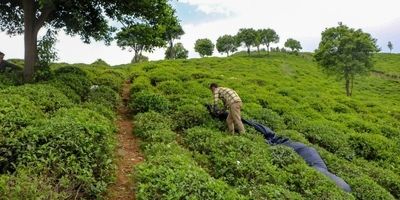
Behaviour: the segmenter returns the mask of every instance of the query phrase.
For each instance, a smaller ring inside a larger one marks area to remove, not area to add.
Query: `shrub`
[[[29,170],[24,169],[20,169],[15,175],[0,175],[0,199],[61,199],[66,199],[68,195],[64,192],[58,191],[60,189],[53,185],[54,180],[44,175],[38,175],[33,173]]]
[[[14,170],[14,166],[16,157],[16,151],[11,142],[16,139],[14,135],[19,131],[25,128],[30,125],[34,125],[45,118],[43,112],[30,101],[23,97],[19,95],[13,94],[3,96],[0,100],[0,174],[9,171]]]
[[[78,75],[70,73],[68,74],[60,74],[55,77],[56,81],[59,81],[63,84],[56,84],[56,86],[63,87],[67,86],[68,87],[72,89],[81,99],[82,100],[86,99],[86,97],[92,84],[90,80],[85,76]]]
[[[35,105],[39,107],[43,112],[48,113],[52,113],[56,111],[60,108],[66,107],[70,107],[74,104],[61,92],[56,88],[50,85],[44,84],[36,84],[34,85],[25,85],[17,87],[10,87],[0,92],[3,95],[14,94],[18,94],[27,98]]]
[[[183,130],[202,125],[207,124],[213,120],[210,116],[208,112],[202,105],[196,104],[192,105],[188,104],[178,107],[177,109],[172,116],[172,117],[176,124],[178,130]]]
[[[265,125],[273,130],[282,130],[286,128],[283,118],[273,111],[269,109],[265,108],[258,110],[253,113],[250,114],[255,120]]]
[[[277,146],[273,146],[270,148],[271,152],[271,162],[276,166],[280,168],[284,168],[292,164],[304,163],[303,159],[291,148],[286,146],[280,145],[275,145]]]
[[[100,87],[91,89],[87,97],[87,101],[90,102],[102,104],[107,107],[115,109],[120,101],[119,94],[116,92],[111,88],[107,86],[98,86]]]
[[[115,130],[112,123],[102,116],[92,111],[80,108],[60,109],[53,118],[37,126],[31,126],[19,132],[15,135],[15,140],[12,140],[10,145],[16,149],[16,166],[27,166],[41,170],[48,169],[48,174],[52,177],[57,177],[60,181],[65,179],[65,190],[75,194],[77,189],[86,197],[98,197],[106,188],[106,184],[111,181],[114,168],[112,161],[115,144],[113,134]]]
[[[132,95],[143,91],[152,91],[152,86],[149,79],[148,78],[144,76],[139,76],[141,77],[136,78],[133,83],[130,90]]]
[[[176,144],[172,143],[168,145],[155,144],[149,151],[152,156],[145,162],[135,167],[136,195],[136,199],[244,199],[244,197],[240,195],[234,190],[229,187],[226,183],[212,178],[203,170],[195,164],[188,153],[182,149]]]
[[[356,154],[357,155],[362,157],[368,160],[378,160],[383,159],[383,160],[387,159],[397,152],[395,145],[392,141],[381,135],[373,134],[355,134],[357,135],[353,135],[349,138],[349,142],[351,146],[354,150]]]
[[[285,167],[286,170],[292,174],[289,180],[289,186],[291,191],[295,191],[303,195],[304,199],[341,199],[345,200],[350,199],[355,199],[350,194],[343,191],[335,185],[335,183],[331,181],[326,177],[320,173],[304,164],[295,164]]]
[[[141,113],[135,116],[135,120],[134,125],[135,123],[135,134],[139,136],[140,137],[150,137],[151,133],[158,130],[163,131],[165,130],[170,131],[173,126],[172,120],[170,118],[159,113],[153,112],[155,111],[149,111],[151,112]]]
[[[163,96],[156,93],[144,91],[135,95],[131,95],[131,99],[129,104],[129,108],[135,113],[141,113],[150,111],[163,112],[167,112],[169,107],[169,101]]]
[[[162,82],[156,87],[166,95],[178,94],[182,94],[184,91],[184,90],[183,86],[179,83],[175,81],[166,81]]]
[[[96,112],[102,115],[111,121],[115,121],[116,119],[116,114],[115,112],[112,108],[108,107],[104,106],[106,105],[95,103],[97,102],[86,102],[81,105],[82,107]]]
[[[55,70],[54,73],[57,76],[63,74],[74,74],[74,75],[87,77],[87,73],[83,70],[78,67],[72,66],[64,66],[66,67],[62,67]]]
[[[97,77],[93,80],[93,84],[96,85],[103,86],[107,86],[117,92],[120,91],[121,88],[124,81],[125,80],[120,77],[116,76],[110,73],[106,73]]]
[[[390,193],[383,188],[378,185],[378,184],[367,177],[365,176],[360,176],[349,180],[349,183],[352,187],[352,192],[356,198],[356,199],[365,200],[376,199],[387,200],[391,200],[395,199]]]

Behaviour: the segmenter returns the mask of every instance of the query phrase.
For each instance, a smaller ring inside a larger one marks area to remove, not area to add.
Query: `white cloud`
[[[199,57],[193,50],[195,40],[201,38],[209,38],[214,41],[223,34],[235,34],[239,28],[249,27],[256,28],[265,28],[269,27],[275,29],[282,39],[278,46],[283,46],[284,41],[290,37],[297,39],[302,43],[305,50],[312,51],[317,47],[320,37],[320,33],[327,27],[336,26],[339,21],[354,28],[361,28],[377,37],[380,45],[384,46],[389,38],[394,43],[395,51],[400,51],[400,39],[395,38],[400,34],[400,29],[392,27],[400,24],[400,14],[398,10],[400,4],[398,0],[318,0],[223,0],[183,0],[179,2],[190,4],[206,14],[222,14],[225,18],[194,24],[188,23],[182,25],[186,33],[180,40],[189,51],[189,57]],[[121,49],[114,44],[107,46],[100,42],[95,42],[89,45],[83,44],[78,37],[70,37],[60,33],[57,47],[61,60],[69,63],[80,62],[90,63],[100,57],[111,64],[129,63],[134,53]],[[5,52],[7,57],[23,57],[23,37],[19,36],[11,38],[0,32],[1,51]],[[150,59],[155,60],[164,58],[164,50],[160,49],[149,55]],[[220,56],[216,51],[213,55]]]

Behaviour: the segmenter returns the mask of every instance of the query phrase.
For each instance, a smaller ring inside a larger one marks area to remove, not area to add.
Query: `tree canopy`
[[[110,21],[117,21],[129,24],[133,24],[139,21],[153,25],[160,24],[166,18],[170,17],[172,9],[167,0],[137,0],[133,1],[121,0],[99,0],[95,1],[87,0],[2,0],[0,3],[0,31],[6,31],[9,35],[24,34],[25,40],[25,60],[24,77],[28,82],[32,79],[34,71],[34,66],[37,61],[37,37],[39,30],[43,27],[55,30],[63,29],[68,35],[79,35],[84,42],[88,43],[93,39],[97,41],[104,40],[108,43],[112,38],[112,34],[116,29],[110,25]]]
[[[167,49],[165,53],[165,58],[168,59],[184,59],[188,58],[188,50],[184,48],[183,44],[181,43],[177,43],[173,46],[172,50],[169,46]],[[171,55],[171,51],[173,52]],[[169,57],[172,56],[174,57]]]
[[[273,43],[278,43],[279,41],[279,37],[277,33],[272,29],[268,28],[269,29],[261,29],[260,31],[261,43],[267,46],[267,50],[269,53],[270,49],[270,44]]]
[[[228,57],[230,52],[231,53],[232,53],[236,51],[238,46],[234,36],[228,35],[223,35],[217,39],[216,45],[217,51],[221,53],[226,53]]]
[[[200,39],[196,40],[194,50],[199,53],[201,57],[207,56],[211,56],[213,53],[215,45],[213,44],[211,40],[206,38],[207,39]]]
[[[340,23],[339,26],[326,29],[322,34],[322,38],[318,48],[315,52],[315,59],[326,73],[330,75],[334,75],[341,79],[345,79],[346,96],[351,96],[352,94],[353,81],[356,75],[366,74],[373,66],[373,59],[372,61],[373,54],[379,50],[376,44],[376,39],[373,39],[370,34],[364,32],[360,29],[356,30],[348,27]]]
[[[124,28],[118,33],[116,37],[117,41],[117,45],[124,49],[129,48],[134,51],[135,55],[134,54],[134,59],[139,59],[143,51],[151,52],[157,47],[161,47],[165,45],[165,41],[162,36],[161,30],[156,27],[153,27],[149,24],[135,24],[128,27]],[[139,60],[134,60],[137,61]]]
[[[290,38],[285,42],[284,46],[291,49],[291,52],[297,53],[298,51],[302,49],[300,42],[294,39]]]
[[[245,47],[247,48],[247,52],[250,56],[250,50],[251,46],[255,44],[257,39],[257,31],[252,28],[241,28],[237,34],[236,36],[238,44],[239,43],[245,45]]]
[[[391,54],[393,47],[393,45],[390,40],[387,45],[390,51]]]

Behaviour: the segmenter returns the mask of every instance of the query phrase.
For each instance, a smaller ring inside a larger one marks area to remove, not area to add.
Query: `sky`
[[[197,39],[204,38],[209,38],[215,43],[218,37],[226,34],[235,35],[240,28],[273,28],[280,37],[280,43],[272,45],[282,47],[287,38],[293,38],[300,41],[303,47],[303,51],[314,51],[318,46],[321,36],[321,32],[326,28],[336,26],[341,22],[353,28],[359,28],[375,37],[382,52],[388,52],[387,43],[391,41],[394,47],[393,52],[400,53],[400,13],[398,9],[400,5],[400,0],[278,0],[172,0],[171,3],[176,10],[185,33],[178,42],[182,42],[189,51],[189,58],[196,58],[200,56],[194,50],[194,44]],[[79,63],[91,63],[100,58],[113,65],[129,63],[134,53],[120,48],[114,43],[107,47],[103,42],[93,42],[89,44],[84,44],[79,37],[71,37],[60,31],[56,46],[59,58],[58,62]],[[24,49],[23,42],[23,36],[9,36],[0,31],[0,50],[6,54],[6,58],[23,58]],[[144,53],[152,60],[164,59],[165,49],[158,49],[151,53]],[[213,56],[224,56],[215,50]]]

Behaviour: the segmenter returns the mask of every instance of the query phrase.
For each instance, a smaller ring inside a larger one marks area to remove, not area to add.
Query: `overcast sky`
[[[321,33],[325,28],[335,26],[340,22],[354,28],[360,28],[367,32],[371,33],[374,38],[378,39],[378,44],[384,53],[388,51],[387,42],[392,41],[394,48],[394,52],[400,52],[400,0],[394,0],[272,0],[181,0],[172,2],[181,21],[185,34],[180,40],[189,51],[189,58],[199,57],[193,49],[196,39],[203,38],[208,38],[215,42],[218,37],[225,34],[236,34],[239,28],[273,28],[280,36],[280,43],[273,45],[282,47],[287,38],[293,38],[300,41],[304,51],[313,51],[318,45]],[[60,32],[58,36],[58,42],[56,46],[60,58],[59,62],[78,63],[90,63],[100,58],[113,65],[127,63],[132,59],[134,53],[119,48],[114,43],[110,46],[106,46],[101,42],[94,42],[89,45],[84,43],[77,37],[71,37]],[[23,58],[23,36],[17,36],[11,37],[0,31],[0,51],[6,53],[6,58]],[[163,59],[165,49],[158,49],[154,53],[144,54],[152,60]],[[223,56],[215,50],[214,56]]]

